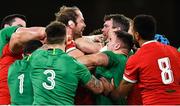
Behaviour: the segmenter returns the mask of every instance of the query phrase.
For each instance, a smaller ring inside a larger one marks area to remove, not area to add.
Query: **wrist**
[[[65,50],[67,54],[68,53],[72,51],[78,49],[76,47],[72,47],[70,48],[69,48]]]

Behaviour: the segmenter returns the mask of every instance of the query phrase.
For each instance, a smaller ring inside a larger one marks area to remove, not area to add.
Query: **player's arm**
[[[33,27],[33,31],[31,28],[21,28],[17,31],[14,33],[13,34],[13,35],[10,40],[9,46],[11,51],[14,53],[19,53],[22,48],[28,41],[33,40],[37,40],[44,39],[45,35],[46,36],[45,32],[45,28],[41,27],[37,27],[34,29]]]
[[[110,95],[113,99],[117,99],[121,96],[122,97],[126,97],[133,88],[134,84],[134,83],[129,82],[125,80],[122,80],[120,84],[117,89],[113,90]]]
[[[101,77],[101,80],[103,84],[104,88],[104,93],[105,91],[107,95],[108,94],[111,98],[115,100],[119,98],[120,97],[126,97],[133,88],[134,84],[134,83],[129,82],[125,80],[122,80],[119,85],[115,90],[114,86],[115,85],[111,83],[111,85],[108,84],[110,84],[106,79],[102,79]],[[114,88],[113,90],[111,89]]]
[[[77,58],[84,55],[84,53],[78,49],[77,49],[75,44],[72,43],[67,45],[66,43],[66,53],[71,56],[75,58]]]
[[[99,51],[103,46],[103,44],[102,43],[98,43],[94,42],[89,39],[85,37],[81,37],[83,38],[79,38],[75,40],[76,46],[76,47],[85,53],[90,54],[99,52]]]
[[[38,32],[42,32],[43,33],[42,29],[43,30],[45,30],[45,27],[31,27],[27,28],[23,27],[19,27],[16,31],[16,32],[27,31]]]
[[[69,52],[67,52],[68,54],[69,55],[75,58],[77,58],[83,56],[85,54],[83,52],[76,48],[76,49],[73,50]]]
[[[84,55],[84,53],[78,49],[76,47],[75,41],[69,36],[67,35],[66,43],[65,46],[66,44],[65,50],[67,54],[75,58],[79,57]]]
[[[95,35],[83,36],[81,37],[87,39],[92,42],[97,42],[101,43],[104,42],[104,35],[102,34],[97,34],[99,35]]]
[[[107,55],[103,53],[95,53],[97,54],[85,55],[77,58],[77,59],[79,62],[85,65],[89,68],[89,67],[98,66],[107,66],[109,62],[109,59]]]
[[[90,80],[85,86],[96,94],[102,93],[104,90],[104,88],[102,82],[96,78],[96,77],[92,75],[91,79]]]

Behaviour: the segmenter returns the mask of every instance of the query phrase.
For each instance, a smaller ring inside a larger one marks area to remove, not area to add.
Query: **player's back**
[[[165,104],[171,104],[175,103],[180,104],[180,59],[180,55],[176,49],[170,46],[166,45],[156,42],[152,42],[147,44],[143,45],[139,51],[137,51],[136,56],[137,61],[133,61],[138,63],[137,68],[138,71],[140,76],[139,86],[142,90],[142,92],[143,104],[149,104],[147,103],[154,104],[152,103]]]
[[[18,105],[31,105],[33,101],[33,94],[32,85],[30,79],[30,70],[31,72],[29,65],[29,60],[28,62],[29,57],[27,57],[29,56],[25,57],[21,60],[16,60],[10,67],[8,71],[8,83],[11,99],[11,104]]]
[[[51,49],[47,50],[37,49],[32,55],[32,59],[30,62],[32,69],[31,78],[33,86],[34,94],[34,100],[33,104],[51,104],[56,105],[72,105],[74,102],[74,98],[78,83],[82,77],[83,76],[87,81],[91,78],[85,74],[84,73],[84,72],[88,72],[85,66],[79,63],[73,58],[69,56],[61,50],[59,49]]]

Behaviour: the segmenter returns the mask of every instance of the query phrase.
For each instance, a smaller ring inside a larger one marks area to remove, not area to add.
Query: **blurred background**
[[[171,45],[177,48],[178,47],[180,46],[180,31],[179,27],[180,23],[180,18],[179,14],[180,6],[178,2],[178,0],[3,0],[3,3],[1,0],[0,13],[0,22],[6,15],[17,13],[22,14],[26,16],[28,21],[26,26],[45,26],[55,19],[55,15],[54,14],[59,11],[59,9],[62,5],[71,6],[75,6],[79,7],[83,14],[85,19],[86,27],[85,32],[84,30],[84,35],[86,35],[93,31],[95,29],[97,29],[103,27],[103,18],[105,14],[118,13],[123,14],[128,17],[131,18],[139,14],[147,14],[152,15],[156,18],[157,22],[157,33],[165,35],[169,40]]]

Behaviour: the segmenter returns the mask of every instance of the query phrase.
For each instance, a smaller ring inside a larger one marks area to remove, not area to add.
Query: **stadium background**
[[[164,34],[170,41],[171,45],[175,47],[179,47],[180,45],[180,27],[179,29],[180,18],[179,14],[180,6],[178,2],[178,0],[3,0],[2,2],[1,0],[0,13],[0,22],[4,16],[11,14],[16,13],[24,14],[27,18],[28,22],[27,21],[28,26],[33,26],[37,25],[42,26],[46,26],[49,22],[54,20],[55,16],[54,13],[56,13],[62,5],[71,6],[78,6],[81,10],[84,16],[85,20],[85,22],[87,26],[84,32],[84,35],[86,35],[93,31],[95,29],[102,27],[103,23],[103,18],[105,14],[116,13],[124,14],[124,15],[129,17],[132,18],[136,15],[139,14],[148,14],[152,15],[156,18],[158,23],[157,24],[158,28],[157,33],[162,34]]]

